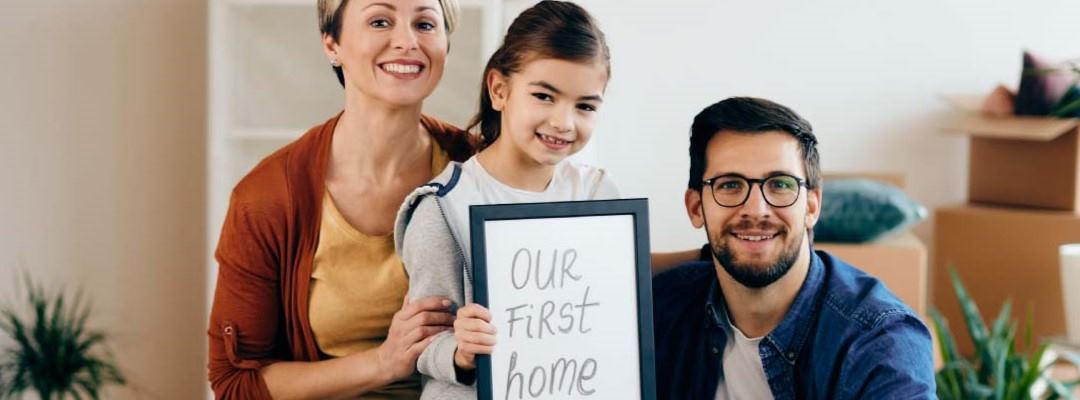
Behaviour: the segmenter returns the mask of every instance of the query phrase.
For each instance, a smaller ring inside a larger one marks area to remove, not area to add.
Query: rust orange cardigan
[[[259,371],[263,367],[277,361],[315,361],[326,358],[318,350],[308,319],[308,293],[314,253],[317,247],[321,208],[331,141],[340,114],[306,132],[302,137],[265,158],[237,184],[233,190],[215,256],[219,265],[217,282],[209,323],[209,380],[217,399],[269,399],[270,395]],[[435,143],[447,151],[452,160],[463,161],[473,154],[478,143],[475,136],[425,115],[420,121],[434,137]]]

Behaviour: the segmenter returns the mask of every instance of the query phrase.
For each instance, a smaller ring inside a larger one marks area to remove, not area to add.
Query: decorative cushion
[[[928,217],[926,208],[912,199],[897,187],[879,182],[865,179],[839,179],[824,182],[821,215],[814,229],[814,240],[818,242],[834,242],[861,243],[871,241],[892,232],[906,229]]]

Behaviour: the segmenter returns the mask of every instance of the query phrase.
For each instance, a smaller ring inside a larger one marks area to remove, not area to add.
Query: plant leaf
[[[1056,347],[1055,349],[1058,353],[1058,357],[1063,360],[1075,366],[1075,367],[1080,368],[1080,354],[1067,349]]]
[[[1050,112],[1050,115],[1055,117],[1062,118],[1070,116],[1077,112],[1080,112],[1080,99],[1075,99],[1070,102],[1064,102],[1058,105],[1055,109]]]
[[[1020,386],[1024,393],[1028,393],[1035,382],[1039,380],[1042,375],[1041,365],[1043,356],[1049,346],[1047,344],[1043,344],[1038,347],[1036,352],[1028,359],[1028,363],[1026,368],[1025,375],[1021,377]]]
[[[1072,399],[1073,397],[1071,388],[1064,384],[1058,381],[1051,379],[1046,379],[1047,386],[1048,386],[1052,393],[1051,397],[1064,398],[1068,399]]]
[[[113,358],[105,346],[106,337],[103,333],[87,330],[86,323],[90,314],[90,307],[79,289],[73,297],[66,296],[62,291],[48,292],[42,287],[37,285],[25,273],[23,282],[25,290],[25,307],[30,311],[25,317],[12,306],[0,307],[0,332],[11,338],[12,345],[3,349],[0,361],[0,397],[21,397],[26,391],[37,391],[39,398],[49,400],[56,398],[98,398],[100,390],[107,384],[125,385],[126,381],[114,363]]]
[[[953,336],[942,316],[937,310],[932,308],[930,312],[939,347],[945,367],[936,374],[943,382],[938,385],[939,396],[943,398],[962,399],[964,394],[961,389],[963,382],[961,378],[962,373],[959,369],[957,360],[960,358],[956,349],[957,345]]]
[[[976,349],[985,348],[985,343],[987,339],[987,329],[976,304],[971,298],[967,292],[956,271],[950,268],[949,272],[951,277],[953,286],[972,340]]]

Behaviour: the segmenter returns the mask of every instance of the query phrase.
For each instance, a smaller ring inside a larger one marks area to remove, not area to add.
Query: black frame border
[[[579,201],[540,203],[525,203],[470,206],[471,244],[474,293],[474,301],[485,307],[489,306],[487,278],[485,222],[490,221],[623,215],[632,215],[634,219],[634,245],[636,268],[638,319],[638,336],[641,400],[656,400],[655,365],[655,349],[653,327],[650,245],[647,199],[619,199],[613,200]],[[477,359],[477,389],[479,400],[493,400],[492,374],[490,356],[480,355]]]

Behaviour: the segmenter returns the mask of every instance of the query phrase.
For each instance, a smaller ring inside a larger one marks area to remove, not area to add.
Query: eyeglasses
[[[754,184],[758,184],[764,199],[770,206],[780,208],[791,206],[798,200],[802,187],[806,186],[806,180],[789,175],[781,174],[770,176],[764,179],[750,179],[737,174],[727,174],[708,179],[703,181],[703,185],[711,187],[714,201],[719,205],[725,207],[738,207],[744,204],[748,199]]]

